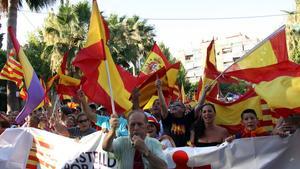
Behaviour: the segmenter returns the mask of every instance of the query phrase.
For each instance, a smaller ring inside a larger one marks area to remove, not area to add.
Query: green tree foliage
[[[20,0],[1,0],[0,5],[0,12],[3,13],[7,13],[8,21],[7,25],[12,26],[14,32],[15,30],[16,32],[17,24],[17,11],[22,5],[24,1]],[[20,106],[19,106],[18,102],[19,104],[18,98],[16,98],[16,88],[15,84],[9,82],[7,86],[7,111],[14,110],[18,110]],[[28,5],[31,10],[39,11],[42,8],[47,7],[55,2],[55,0],[26,0],[27,5]],[[12,42],[8,41],[7,46],[7,52],[8,52],[13,48],[11,43]]]
[[[64,4],[60,5],[58,14],[50,13],[48,17],[45,22],[44,27],[41,31],[42,33],[42,42],[45,43],[45,47],[43,51],[42,56],[44,59],[49,60],[52,72],[56,72],[61,63],[64,54],[69,50],[69,57],[68,66],[73,58],[74,58],[75,54],[79,49],[83,47],[84,42],[88,26],[88,19],[90,16],[90,8],[87,2],[81,2],[75,5],[70,5],[68,1]],[[76,72],[72,68],[69,72]],[[66,67],[71,68],[71,66]]]
[[[155,37],[154,31],[154,27],[147,24],[147,20],[141,20],[138,16],[134,16],[130,18],[124,16],[120,17],[115,14],[113,14],[107,19],[110,30],[110,39],[109,44],[111,51],[113,57],[116,62],[126,68],[128,68],[130,64],[134,66],[137,71],[141,66],[143,61],[146,57],[150,50],[154,42],[153,38]]]
[[[227,93],[232,93],[240,95],[244,94],[249,88],[247,87],[251,84],[244,81],[239,81],[239,83],[233,83],[229,84],[225,83],[220,84],[220,88],[221,92],[223,95],[224,96],[226,96]]]
[[[6,89],[7,81],[5,80],[0,80],[0,111],[6,111],[7,107],[6,108],[7,103],[6,96]],[[0,69],[1,71],[3,67],[6,62],[6,52],[0,49]]]
[[[3,42],[2,44],[4,37],[3,39],[4,33],[0,33],[0,48],[2,48]],[[0,23],[0,30],[2,26]]]
[[[166,47],[164,43],[159,43],[159,46],[164,55],[165,55],[170,63],[175,63],[176,61],[176,59],[172,57],[170,50],[167,46]]]
[[[287,42],[289,54],[290,59],[297,63],[300,63],[300,23],[300,17],[299,19],[300,13],[300,2],[299,0],[295,0],[296,4],[296,11],[294,12],[285,12],[289,14],[288,19],[286,32],[287,34]]]
[[[61,62],[63,54],[69,49],[71,49],[71,51],[67,66],[72,76],[79,75],[73,67],[69,65],[79,49],[83,47],[87,34],[90,16],[90,7],[87,2],[81,2],[75,5],[70,5],[68,1],[62,3],[57,14],[53,13],[49,13],[49,15],[46,19],[43,28],[39,30],[33,35],[31,37],[26,48],[26,52],[31,56],[41,56],[45,64],[50,64],[50,69],[52,73],[56,72]],[[114,61],[118,64],[129,70],[130,65],[134,66],[135,73],[138,73],[140,68],[151,49],[154,43],[154,27],[147,24],[147,21],[141,19],[137,16],[129,17],[124,16],[120,17],[117,15],[113,14],[106,18],[110,32],[110,36],[109,45]],[[175,62],[168,48],[162,43],[160,43],[160,47],[171,63]],[[48,76],[50,75],[44,72],[48,70],[42,66],[44,65],[36,65],[37,69],[43,74]]]
[[[35,36],[31,35],[29,37],[28,43],[23,47],[25,53],[33,67],[35,71],[43,80],[47,80],[52,74],[49,66],[50,64],[49,60],[45,59],[42,58],[41,55],[45,47],[45,43],[40,43],[40,42]]]

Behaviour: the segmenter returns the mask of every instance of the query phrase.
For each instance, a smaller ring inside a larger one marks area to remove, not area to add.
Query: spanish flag
[[[211,97],[207,97],[206,100],[209,102],[214,104],[216,109],[216,118],[215,120],[216,124],[221,125],[229,130],[230,133],[235,133],[241,130],[242,127],[240,123],[241,121],[241,113],[246,109],[254,109],[257,114],[259,120],[263,120],[263,116],[261,106],[261,98],[255,94],[254,90],[252,89],[247,92],[237,100],[233,102],[229,103],[225,103],[221,101]]]
[[[171,65],[170,64],[166,57],[162,52],[159,47],[155,42],[141,70],[141,74],[139,76],[145,75],[149,75],[157,71],[163,67],[167,67]]]
[[[77,91],[80,87],[81,81],[78,79],[71,77],[65,74],[68,72],[66,70],[68,53],[67,51],[64,55],[60,68],[58,69],[58,73],[59,79],[57,87],[57,93],[61,95],[61,96],[64,95],[73,96],[73,97],[77,95]],[[62,97],[61,98],[62,100]]]
[[[286,39],[285,26],[282,26],[277,30],[256,46],[242,57],[242,60],[239,61],[235,63],[230,67],[228,71],[241,70],[239,69],[255,68],[262,67],[278,63],[283,61],[287,61],[288,59],[288,55],[286,43]]]
[[[207,49],[207,54],[205,62],[204,73],[202,79],[199,80],[199,84],[202,84],[201,90],[197,89],[199,90],[197,99],[199,100],[199,96],[200,98],[204,89],[207,84],[213,85],[212,88],[207,95],[211,97],[216,97],[219,93],[219,83],[237,83],[238,81],[229,76],[228,76],[225,74],[220,75],[222,74],[217,70],[216,62],[217,63],[215,52],[215,45],[214,40],[212,40]]]
[[[17,117],[16,120],[17,123],[21,123],[39,104],[43,101],[45,95],[44,94],[44,90],[40,82],[29,61],[25,55],[22,48],[21,49],[20,45],[13,32],[12,27],[9,27],[8,30],[9,34],[18,57],[23,69],[24,79],[25,81],[25,85],[27,89],[28,97],[26,101],[25,105]]]
[[[170,88],[174,88],[177,79],[177,75],[179,71],[181,63],[179,62],[172,64],[168,61],[166,57],[162,52],[158,45],[155,42],[141,70],[141,72],[139,75],[139,81],[143,81],[143,80],[148,78],[151,74],[159,70],[164,67],[166,69],[166,73],[168,81],[168,85]]]
[[[84,74],[84,76],[86,79],[83,83],[82,88],[85,93],[90,100],[94,102],[102,105],[106,107],[107,109],[112,111],[111,97],[114,99],[115,108],[117,113],[122,113],[128,110],[133,106],[129,99],[130,95],[130,92],[126,90],[124,83],[113,60],[109,49],[107,45],[108,35],[108,30],[105,25],[106,24],[100,14],[96,0],[93,0],[92,13],[91,15],[89,29],[87,37],[87,41],[84,48],[79,51],[73,63],[77,67],[79,67]],[[112,91],[114,92],[112,97],[110,93],[110,87],[108,81],[110,77]],[[108,72],[110,75],[109,77]]]
[[[201,85],[201,90],[197,89],[199,90],[198,97],[200,97],[202,94],[206,85],[213,85],[212,90],[206,94],[212,97],[216,97],[216,96],[218,92],[218,88],[215,82],[214,85],[213,83],[214,79],[220,74],[217,69],[216,66],[216,60],[215,49],[215,45],[214,40],[212,40],[207,49],[207,53],[205,62],[204,73],[202,79],[200,78],[199,82],[202,86]],[[201,98],[198,98],[196,99],[200,99]]]
[[[162,88],[164,93],[164,96],[168,95],[170,91],[170,89],[168,86],[168,80],[166,74],[166,70],[164,67],[155,72],[150,75],[149,76],[144,82],[140,84],[138,88],[139,88],[140,94],[139,101],[140,107],[144,107],[146,105],[153,95],[157,95],[157,90],[155,85],[155,81],[158,79],[160,79],[162,84]]]
[[[284,61],[286,62],[281,62],[276,64],[263,67],[259,68],[253,68],[247,69],[231,72],[229,74],[236,77],[247,81],[256,84],[254,88],[255,88],[255,92],[265,100],[269,107],[274,110],[278,113],[283,116],[287,116],[291,113],[300,113],[300,67],[298,64],[288,61]]]

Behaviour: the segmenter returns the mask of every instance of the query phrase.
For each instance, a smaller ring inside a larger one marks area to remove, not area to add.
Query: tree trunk
[[[19,100],[16,95],[17,87],[15,83],[10,81],[8,81],[7,86],[7,112],[17,110],[19,110],[20,107]],[[9,4],[8,15],[8,21],[7,25],[12,27],[16,34],[17,16],[17,12],[18,4],[19,0],[10,0]],[[9,35],[7,33],[7,56],[9,56],[9,52],[13,49],[12,43],[11,43]]]

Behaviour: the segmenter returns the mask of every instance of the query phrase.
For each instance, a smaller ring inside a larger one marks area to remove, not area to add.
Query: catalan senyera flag
[[[105,23],[99,12],[97,2],[93,0],[92,12],[90,20],[89,30],[88,32],[87,41],[84,48],[78,52],[77,56],[73,62],[73,65],[80,68],[84,75],[86,79],[82,84],[82,88],[84,92],[90,100],[96,103],[100,104],[104,106],[110,111],[112,111],[110,98],[113,97],[115,105],[116,112],[122,113],[128,110],[133,106],[129,99],[131,91],[126,90],[125,85],[115,64],[113,60],[109,49],[107,45],[108,36],[107,29],[105,29]],[[111,81],[113,96],[110,95],[110,87],[108,81],[109,77]],[[110,75],[108,78],[107,72],[108,68]]]
[[[255,88],[255,92],[265,100],[269,107],[276,112],[283,116],[287,116],[291,113],[300,113],[300,100],[298,99],[300,96],[300,66],[297,64],[289,61],[285,61],[276,64],[258,68],[253,68],[235,71],[229,74],[236,77],[256,84],[254,88]]]
[[[284,61],[288,60],[288,55],[286,43],[286,39],[285,26],[282,26],[268,37],[256,46],[248,53],[244,56],[243,55],[243,59],[237,62],[227,70],[229,71],[227,72],[231,71],[250,68],[255,68],[262,67],[278,63]]]
[[[8,31],[14,47],[18,57],[23,69],[24,78],[26,89],[27,89],[28,97],[26,101],[25,105],[17,117],[16,120],[17,123],[21,123],[25,118],[30,113],[41,103],[44,98],[44,91],[35,72],[34,72],[33,68],[25,55],[22,49],[13,32],[12,27],[8,27]]]
[[[0,73],[0,79],[7,80],[15,82],[20,91],[20,95],[18,96],[24,100],[26,100],[27,96],[27,93],[24,85],[23,78],[24,80],[23,70],[21,65],[18,61],[13,58],[13,56],[9,56],[3,68]]]

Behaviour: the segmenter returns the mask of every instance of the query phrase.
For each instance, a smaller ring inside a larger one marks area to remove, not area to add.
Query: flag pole
[[[112,110],[113,115],[114,114],[116,114],[114,100],[113,92],[112,88],[112,84],[111,81],[109,68],[108,61],[109,60],[105,59],[105,66],[108,79],[108,82],[110,94],[110,98]],[[103,42],[102,40],[103,45],[103,49],[106,54],[105,49],[106,51],[105,47],[105,44]]]
[[[276,30],[270,35],[268,36],[260,42],[254,47],[243,55],[228,67],[213,80],[209,85],[213,85],[217,80],[219,78],[225,73],[235,64],[246,58],[251,53],[261,46],[272,37],[280,31],[285,28],[285,25],[282,25],[281,27]]]

